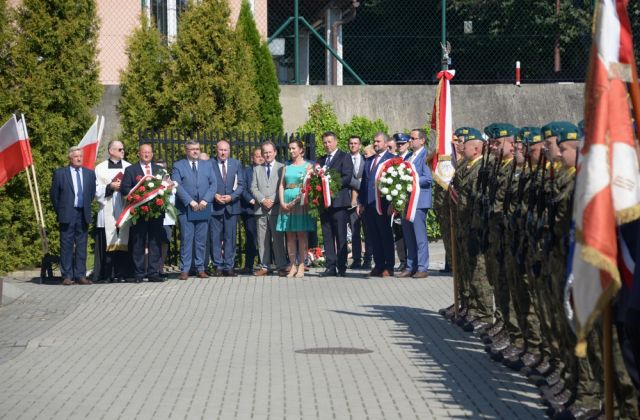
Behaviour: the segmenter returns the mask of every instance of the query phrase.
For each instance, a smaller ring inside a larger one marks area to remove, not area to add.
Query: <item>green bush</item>
[[[251,55],[250,66],[255,67],[255,76],[252,81],[255,92],[259,98],[259,115],[262,126],[262,131],[266,133],[283,133],[282,107],[279,99],[280,89],[275,67],[267,43],[261,39],[248,1],[243,0],[236,29],[240,39],[249,46]]]
[[[363,116],[353,116],[351,120],[342,127],[340,131],[341,136],[347,141],[350,136],[359,136],[361,139],[364,146],[370,144],[373,140],[373,136],[378,132],[383,132],[388,133],[390,127],[379,118],[373,121]]]
[[[129,38],[126,52],[128,59],[127,67],[120,75],[121,96],[117,107],[122,128],[121,140],[129,144],[138,144],[138,129],[157,128],[163,127],[166,123],[166,112],[162,112],[160,105],[163,78],[170,59],[169,50],[164,44],[160,33],[154,25],[149,24],[144,13],[142,14],[140,25]]]
[[[163,106],[168,116],[168,128],[189,129],[208,131],[260,131],[262,127],[259,115],[259,100],[252,83],[255,77],[255,70],[250,61],[251,53],[248,47],[229,26],[230,11],[226,0],[203,0],[198,3],[192,1],[181,18],[179,31],[176,42],[171,46],[172,59],[164,81]]]
[[[67,148],[78,143],[94,119],[90,111],[100,98],[101,92],[98,76],[97,52],[96,48],[98,25],[95,2],[91,0],[24,0],[15,15],[15,42],[10,51],[14,65],[8,70],[11,94],[8,100],[8,109],[24,113],[27,120],[33,155],[37,171],[49,240],[52,252],[57,253],[59,249],[59,237],[56,219],[49,198],[49,190],[54,169],[67,163],[66,152]],[[0,189],[0,272],[4,273],[20,267],[35,265],[40,261],[42,254],[29,192],[24,174],[20,174]],[[4,123],[10,116],[5,112],[1,116]]]
[[[321,156],[325,153],[325,149],[322,143],[322,134],[327,131],[332,131],[339,135],[342,126],[341,126],[331,104],[323,100],[322,96],[318,96],[315,102],[310,105],[308,109],[309,118],[302,126],[297,129],[297,132],[302,134],[311,133],[315,135],[316,156]],[[344,148],[347,142],[344,139],[339,139],[339,147]]]

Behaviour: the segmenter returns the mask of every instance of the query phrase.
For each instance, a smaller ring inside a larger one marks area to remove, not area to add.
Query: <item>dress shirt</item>
[[[409,162],[412,163],[413,163],[414,159],[419,155],[424,148],[423,146],[422,148],[421,148],[413,153],[413,155],[409,158]]]
[[[354,154],[356,155],[351,155],[353,163],[354,169],[354,174],[357,173],[359,166],[361,157],[360,154]]]
[[[146,164],[142,162],[138,163],[140,164],[142,171],[145,177],[147,174],[147,170],[146,165],[150,166],[149,167],[150,174],[153,175],[153,170],[151,162],[150,162],[147,164]]]
[[[79,207],[78,204],[78,188],[77,181],[76,168],[70,166],[70,171],[73,184],[74,194],[74,207]],[[83,182],[83,172],[82,167],[79,168],[80,178],[80,183],[81,183],[80,187],[82,188],[84,187]]]

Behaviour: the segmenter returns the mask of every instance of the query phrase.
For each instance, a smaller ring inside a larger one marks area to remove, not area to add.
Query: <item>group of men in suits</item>
[[[198,278],[207,278],[209,259],[213,263],[215,276],[235,276],[236,239],[239,216],[244,224],[246,241],[244,274],[267,275],[274,269],[280,274],[287,274],[288,264],[283,233],[275,230],[279,211],[278,192],[284,165],[276,160],[278,150],[269,140],[252,152],[252,163],[244,169],[238,160],[230,157],[230,144],[222,139],[216,145],[216,157],[204,160],[198,141],[186,141],[184,159],[174,162],[171,177],[177,184],[175,204],[179,216],[181,247],[180,280],[188,280],[191,271]],[[157,176],[164,169],[153,162],[153,150],[150,144],[141,144],[138,149],[139,162],[132,165],[125,161],[123,144],[116,140],[108,144],[109,159],[96,166],[96,172],[82,166],[82,149],[75,147],[69,150],[69,165],[55,171],[50,197],[58,215],[61,235],[61,268],[64,284],[91,284],[86,277],[86,254],[88,227],[92,220],[91,203],[95,197],[99,203],[94,280],[121,280],[161,282],[167,278],[162,273],[163,215],[151,219],[139,218],[135,224],[116,227],[116,222],[125,205],[125,198],[145,175]],[[386,277],[394,274],[395,252],[389,204],[382,198],[382,215],[376,209],[376,171],[380,164],[396,155],[389,151],[390,138],[384,133],[377,133],[373,140],[374,155],[366,159],[361,153],[361,139],[356,136],[349,138],[349,152],[340,151],[336,134],[328,131],[321,138],[327,153],[316,162],[321,166],[337,171],[341,176],[340,189],[333,195],[331,206],[319,213],[327,266],[320,276],[346,276],[349,229],[351,233],[353,257],[352,269],[370,269],[370,277]],[[415,222],[401,221],[407,250],[406,269],[400,270],[399,277],[427,277],[428,253],[425,213],[431,205],[431,172],[425,161],[425,136],[423,130],[413,130],[410,136],[396,134],[395,140],[410,142],[412,151],[403,158],[412,162],[420,180],[421,195]],[[365,251],[362,247],[361,230],[365,233]],[[259,257],[259,267],[254,271],[255,256]]]
[[[375,154],[365,161],[359,188],[357,214],[364,219],[366,242],[372,246],[374,265],[369,277],[388,277],[394,275],[395,258],[394,235],[392,225],[393,210],[388,202],[381,196],[380,200],[381,212],[378,211],[376,198],[377,194],[376,176],[379,166],[387,160],[398,157],[411,163],[418,179],[420,193],[414,220],[409,221],[402,218],[402,233],[407,256],[405,264],[396,277],[427,278],[429,261],[428,240],[426,225],[426,214],[431,205],[431,191],[432,179],[431,170],[427,164],[426,135],[422,129],[411,130],[410,137],[402,133],[394,134],[395,145],[409,143],[411,151],[402,156],[392,153],[389,149],[390,138],[383,132],[376,133],[372,143]]]

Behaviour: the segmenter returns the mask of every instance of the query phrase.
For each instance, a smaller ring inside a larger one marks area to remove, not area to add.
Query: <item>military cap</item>
[[[585,124],[584,120],[580,120],[582,121],[579,121],[577,126],[579,131],[579,136],[580,138],[584,137]]]
[[[393,136],[394,141],[395,139],[396,144],[402,144],[406,143],[410,141],[410,136],[404,133],[400,133],[395,133]]]
[[[559,122],[556,124],[557,136],[556,142],[559,146],[559,144],[566,141],[575,141],[579,140],[580,136],[579,128],[575,125],[571,123],[567,122]]]
[[[486,135],[490,138],[496,139],[498,138],[515,136],[518,132],[517,128],[510,124],[506,123],[494,123],[484,128],[484,130]]]
[[[457,137],[463,137],[463,142],[474,140],[478,140],[483,141],[485,140],[482,135],[480,131],[472,127],[462,127],[457,129],[453,134]]]
[[[517,136],[523,143],[531,145],[539,143],[544,140],[541,134],[541,129],[538,127],[527,126],[521,128]]]

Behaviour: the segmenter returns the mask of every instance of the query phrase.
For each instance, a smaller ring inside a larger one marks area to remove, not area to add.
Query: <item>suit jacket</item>
[[[271,177],[267,178],[266,166],[262,165],[254,168],[254,175],[251,186],[251,191],[257,202],[255,213],[257,215],[272,213],[276,214],[279,210],[279,199],[278,190],[283,170],[283,164],[274,160],[270,176]],[[263,200],[268,198],[274,201],[274,205],[269,213],[263,208],[260,204]]]
[[[250,187],[254,176],[255,167],[252,163],[243,169],[244,181],[244,185],[245,187],[241,196],[241,213],[244,214],[253,215],[255,211],[255,205],[250,204],[250,201],[255,199],[251,191]],[[257,199],[256,202],[257,205]]]
[[[243,172],[241,163],[237,160],[229,157],[226,162],[227,175],[226,182],[224,181],[216,158],[210,159],[217,182],[217,188],[216,193],[222,195],[230,195],[232,199],[231,203],[223,204],[213,201],[213,215],[224,215],[222,214],[237,215],[241,213],[240,199],[244,189],[245,181],[245,177]]]
[[[55,170],[50,191],[50,197],[54,208],[57,214],[58,223],[71,223],[77,216],[74,208],[75,194],[70,166],[66,166]],[[83,219],[87,225],[91,223],[92,219],[91,204],[96,192],[96,178],[93,170],[83,167],[82,170],[83,204]]]
[[[129,166],[125,169],[123,178],[121,184],[121,193],[125,198],[139,181],[139,179],[145,175],[141,167],[139,162]],[[150,165],[152,175],[157,175],[162,168],[154,163],[152,162]]]
[[[417,208],[424,209],[432,207],[432,178],[431,169],[427,164],[425,160],[426,156],[426,148],[425,146],[412,161],[413,164],[419,177],[420,195]],[[413,156],[413,154],[409,154],[404,160],[410,160]]]
[[[360,154],[359,164],[358,167],[354,167],[353,176],[351,182],[351,186],[354,190],[359,191],[361,181],[363,174],[365,164],[365,160],[364,155]],[[349,158],[353,160],[353,156],[349,154]]]
[[[359,203],[364,206],[375,206],[376,198],[376,190],[375,175],[379,164],[396,156],[386,150],[378,161],[375,167],[371,168],[376,155],[370,157],[365,160],[364,170],[359,192],[358,199]],[[382,202],[383,211],[385,211],[389,204],[383,197]]]
[[[190,203],[192,200],[198,202],[203,200],[210,204],[213,200],[217,185],[217,183],[210,160],[198,161],[197,166],[197,174],[193,171],[191,163],[188,159],[183,159],[176,162],[173,167],[172,175],[172,179],[178,183],[178,187],[176,191],[177,198],[176,203],[176,209],[182,214],[186,213]]]
[[[333,158],[330,162],[328,167],[335,170],[341,174],[341,181],[342,185],[341,189],[337,192],[335,197],[333,197],[331,206],[332,208],[351,207],[351,185],[354,169],[352,160],[350,155],[338,149],[335,153]],[[324,155],[318,160],[319,166],[324,166],[328,155]]]

